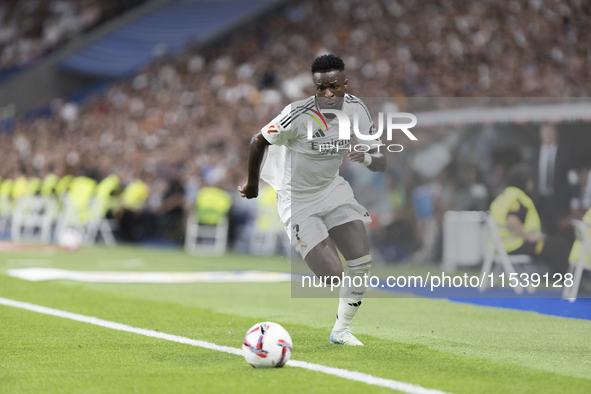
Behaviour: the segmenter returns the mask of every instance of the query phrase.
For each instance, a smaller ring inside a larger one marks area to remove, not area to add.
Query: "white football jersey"
[[[339,140],[339,126],[337,117],[323,116],[317,104],[316,96],[295,102],[285,107],[283,111],[260,131],[271,145],[260,177],[277,191],[289,193],[295,198],[318,193],[322,191],[336,179],[344,155],[350,150],[350,139]],[[354,113],[358,116],[359,133],[365,135],[372,135],[376,132],[368,110],[360,99],[350,94],[345,94],[342,110],[349,117],[349,138],[354,136],[353,127]],[[379,138],[368,141],[358,141],[366,145],[381,144]],[[308,138],[310,126],[312,137]]]

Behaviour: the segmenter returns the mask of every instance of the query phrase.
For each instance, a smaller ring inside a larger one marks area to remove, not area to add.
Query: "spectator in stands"
[[[571,200],[574,196],[573,187],[569,181],[569,172],[574,169],[573,154],[564,146],[559,144],[556,126],[552,124],[543,124],[540,129],[541,146],[535,156],[533,168],[537,170],[534,174],[537,184],[538,201],[539,211],[542,223],[542,228],[546,234],[553,235],[558,234],[558,222],[560,218],[570,213]]]
[[[494,200],[490,208],[491,214],[497,223],[504,246],[509,254],[525,254],[530,256],[535,260],[541,260],[549,267],[552,272],[563,274],[567,272],[569,264],[568,259],[570,251],[570,245],[561,238],[547,235],[542,232],[540,217],[533,202],[529,196],[535,190],[534,176],[529,166],[525,164],[518,164],[510,169],[507,180],[508,186],[503,193]]]
[[[579,210],[586,212],[591,206],[591,171],[589,167],[584,167],[580,169],[578,177],[579,179],[575,197],[576,201],[575,205],[577,205]]]
[[[148,198],[149,188],[147,184],[141,180],[133,180],[126,186],[121,195],[120,204],[122,210],[119,227],[118,235],[121,240],[129,242],[138,242],[151,236],[151,231],[153,231],[154,223],[153,218],[146,209],[146,202]]]
[[[156,219],[155,237],[168,239],[177,242],[182,243],[184,239],[184,206],[185,190],[181,180],[177,169],[171,166],[166,177],[168,181],[167,188],[160,204],[154,211]]]

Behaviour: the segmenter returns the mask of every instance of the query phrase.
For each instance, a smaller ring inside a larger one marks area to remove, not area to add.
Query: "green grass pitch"
[[[355,371],[453,393],[591,393],[591,321],[559,318],[534,313],[473,306],[446,301],[411,298],[366,299],[351,328],[366,347],[356,348],[329,345],[328,339],[336,311],[337,299],[291,299],[290,283],[178,284],[106,284],[65,281],[30,282],[6,276],[9,268],[48,267],[82,270],[165,271],[202,271],[248,269],[290,271],[289,259],[232,255],[218,258],[187,256],[181,251],[119,247],[114,250],[91,248],[72,253],[45,254],[38,252],[0,253],[0,297],[26,302],[130,325],[238,348],[247,329],[258,321],[274,321],[284,326],[291,334],[294,344],[293,359]],[[105,392],[178,393],[241,393],[262,392],[302,393],[388,393],[392,390],[294,367],[265,370],[253,369],[239,356],[120,331],[0,305],[0,393],[101,393]]]

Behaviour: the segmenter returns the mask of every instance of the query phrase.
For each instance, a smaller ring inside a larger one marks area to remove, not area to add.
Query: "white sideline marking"
[[[97,318],[41,306],[0,297],[0,305],[10,306],[36,312],[82,322],[113,329],[171,341],[242,356],[242,350],[237,348],[217,345],[209,342],[163,333],[157,331],[138,328],[119,323],[104,320]],[[368,374],[331,367],[300,361],[290,360],[287,365],[306,369],[340,377],[346,379],[396,390],[410,394],[449,394],[439,390],[425,388],[421,386],[373,376]]]
[[[32,268],[10,269],[6,272],[10,276],[31,281],[60,280],[68,280],[99,283],[215,283],[268,283],[292,281],[291,273],[280,272],[258,271],[200,272],[141,272],[109,271],[78,271],[55,268],[44,268],[30,267]]]

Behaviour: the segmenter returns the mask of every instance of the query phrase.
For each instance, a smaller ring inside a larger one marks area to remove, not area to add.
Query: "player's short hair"
[[[339,57],[332,54],[327,54],[316,57],[311,65],[311,73],[324,73],[332,71],[344,71],[345,67],[343,60]]]
[[[533,181],[534,178],[532,170],[530,166],[526,164],[522,163],[521,164],[517,164],[510,168],[507,177],[507,185],[510,186],[515,187],[523,191],[525,191],[528,179]]]

